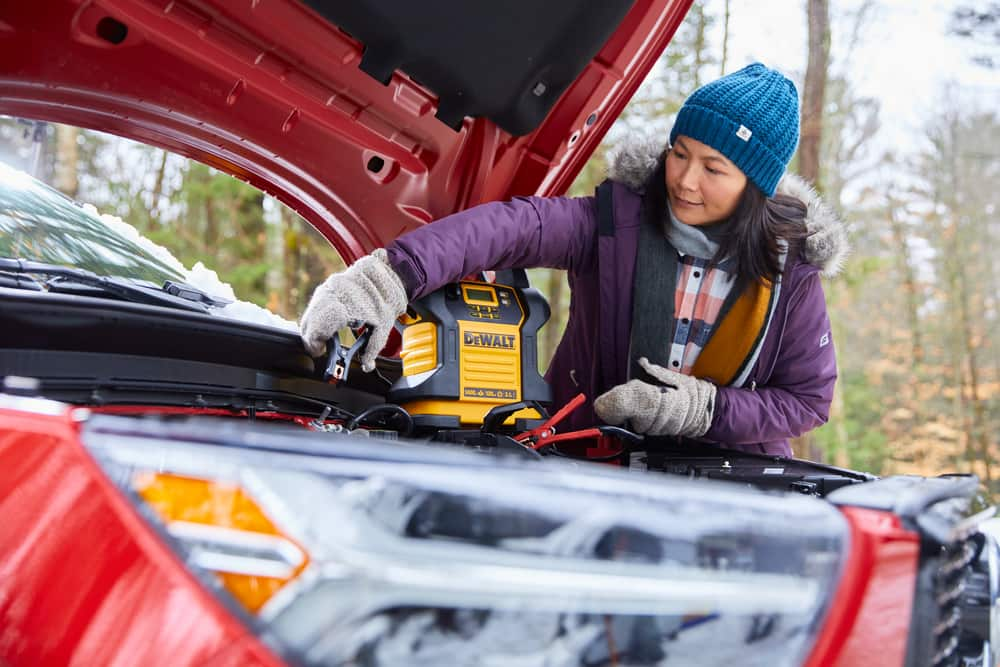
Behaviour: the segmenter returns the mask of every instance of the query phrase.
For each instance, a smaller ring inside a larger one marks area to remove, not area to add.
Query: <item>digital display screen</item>
[[[465,295],[466,301],[470,303],[476,303],[492,305],[497,305],[497,300],[493,290],[469,287],[465,287],[464,291]]]
[[[492,291],[480,289],[470,288],[467,291],[468,298],[483,301],[492,301],[493,299]]]

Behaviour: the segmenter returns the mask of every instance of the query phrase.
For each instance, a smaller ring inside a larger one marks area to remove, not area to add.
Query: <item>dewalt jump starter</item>
[[[388,400],[405,408],[419,428],[452,429],[481,425],[486,414],[494,407],[524,401],[551,402],[551,391],[539,372],[537,362],[537,333],[551,313],[544,296],[528,285],[524,271],[515,271],[503,284],[473,281],[450,284],[410,304],[407,314],[400,319],[402,330],[402,375],[389,391]],[[507,422],[512,425],[519,419],[537,419],[543,416],[533,409],[524,409],[515,413]]]

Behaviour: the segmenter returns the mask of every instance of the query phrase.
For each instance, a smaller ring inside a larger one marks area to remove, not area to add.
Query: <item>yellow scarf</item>
[[[768,320],[773,294],[772,283],[765,281],[752,283],[747,287],[732,306],[699,354],[691,372],[694,377],[709,379],[721,386],[726,386],[733,382],[753,359],[755,351],[763,337]]]

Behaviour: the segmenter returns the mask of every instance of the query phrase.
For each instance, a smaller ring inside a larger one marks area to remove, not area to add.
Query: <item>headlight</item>
[[[316,434],[246,429],[185,431],[183,439],[152,435],[168,430],[162,422],[145,434],[123,420],[94,419],[83,439],[104,469],[174,541],[191,569],[218,582],[219,595],[230,595],[256,618],[267,642],[309,664],[504,665],[669,664],[798,664],[809,650],[832,593],[846,549],[847,527],[839,512],[822,501],[795,495],[767,495],[726,485],[643,476],[591,466],[520,464],[455,452]]]

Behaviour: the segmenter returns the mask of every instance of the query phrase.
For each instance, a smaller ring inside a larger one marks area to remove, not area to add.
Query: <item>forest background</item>
[[[794,61],[777,65],[798,84],[802,100],[802,138],[791,169],[808,178],[848,224],[853,251],[841,275],[824,283],[837,349],[840,376],[829,423],[795,442],[796,455],[882,474],[972,471],[994,486],[1000,449],[1000,267],[1000,119],[996,102],[1000,97],[1000,3],[989,0],[957,2],[938,13],[926,29],[959,43],[967,66],[987,75],[985,86],[950,78],[934,89],[870,94],[863,79],[865,45],[884,37],[879,30],[887,0],[782,0],[783,37]],[[345,265],[319,234],[286,207],[260,192],[205,165],[115,137],[67,126],[0,117],[0,160],[29,171],[73,197],[123,218],[190,266],[199,261],[216,270],[243,300],[254,301],[289,319],[297,319],[316,284]],[[703,83],[750,62],[734,54],[739,32],[753,30],[730,0],[696,1],[669,48],[573,185],[570,195],[588,195],[605,175],[608,150],[627,135],[665,136],[684,97]],[[568,289],[563,271],[533,270],[532,282],[548,296],[554,315],[542,334],[540,361],[544,368],[562,333],[568,309]],[[912,99],[905,124],[895,110]],[[791,35],[802,34],[801,49]]]

